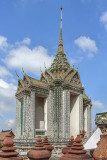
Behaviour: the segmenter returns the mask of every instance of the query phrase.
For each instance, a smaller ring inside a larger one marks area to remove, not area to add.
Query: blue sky
[[[17,88],[17,83],[18,79],[15,73],[15,69],[22,79],[22,66],[26,73],[38,79],[39,79],[40,75],[40,66],[44,71],[44,62],[47,67],[49,67],[56,53],[59,39],[60,25],[60,8],[62,3],[63,9],[63,35],[64,49],[69,62],[71,65],[75,64],[76,69],[79,63],[79,71],[82,83],[85,87],[85,91],[89,97],[91,97],[93,105],[92,116],[92,125],[94,128],[94,122],[95,114],[101,112],[107,111],[107,99],[106,95],[107,89],[107,46],[107,0],[41,0],[0,0],[0,65],[0,130],[5,129],[13,128],[14,130],[15,122],[16,107],[15,100],[15,92]]]

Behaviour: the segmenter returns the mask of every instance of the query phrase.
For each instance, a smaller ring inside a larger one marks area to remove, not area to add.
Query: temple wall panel
[[[47,101],[48,105],[47,103],[47,112],[48,110],[47,119],[48,123],[47,124],[47,133],[48,137],[53,138],[54,136],[54,127],[53,122],[54,124],[53,119],[54,115],[53,117],[53,113],[54,109],[53,111],[54,105],[54,93],[52,89],[51,91],[50,89],[49,94]]]
[[[23,131],[22,135],[25,139],[26,137],[29,138],[33,136],[30,134],[32,134],[31,121],[31,117],[30,102],[30,96],[26,95],[24,95],[23,100]]]
[[[26,108],[27,110],[26,105],[26,95],[24,95],[23,100],[23,137],[26,138],[27,136],[27,128],[26,117],[27,119],[26,114],[27,111]]]
[[[59,111],[58,102],[59,102],[58,97],[58,89],[56,86],[54,89],[54,96],[53,94],[54,97],[53,102],[54,100],[53,105],[53,134],[55,138],[58,138],[59,136],[59,121],[58,123],[59,117],[59,113],[58,115]]]
[[[58,129],[57,129],[59,133],[58,135],[60,139],[61,137],[62,139],[62,87],[58,87],[57,92],[58,104],[57,102],[58,115],[57,113],[58,118],[58,122],[57,120],[58,125]]]
[[[35,136],[35,100],[36,102],[35,96],[35,92],[31,92],[30,102],[30,106],[31,120],[31,128],[32,132],[30,133],[33,135],[31,135],[33,139]]]
[[[28,137],[31,138],[32,137],[32,133],[31,122],[31,117],[32,119],[31,115],[31,111],[30,100],[30,96],[27,96],[27,113],[28,123],[27,121],[28,129]]]
[[[84,114],[84,129],[86,132],[87,137],[89,137],[91,133],[91,105],[89,104],[85,107]]]
[[[91,133],[91,107],[90,103],[87,107],[87,137],[89,137]]]
[[[70,94],[69,90],[64,90],[63,93],[62,99],[63,99],[61,115],[62,115],[62,138],[69,138],[70,136],[70,113],[69,115],[70,111]]]
[[[23,125],[22,132],[21,136],[26,137],[25,133],[26,135],[26,103],[25,94],[23,97]]]
[[[67,110],[66,121],[67,119],[66,126],[67,126],[66,129],[66,138],[69,138],[70,136],[70,92],[71,91],[67,90]]]
[[[21,120],[20,116],[21,116],[20,109],[21,107],[20,106],[20,102],[17,98],[16,101],[16,122],[15,135],[16,137],[14,138],[19,138],[21,135],[21,121],[19,120]]]

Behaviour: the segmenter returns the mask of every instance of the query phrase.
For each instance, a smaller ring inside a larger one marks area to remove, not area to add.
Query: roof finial
[[[18,78],[19,78],[19,76],[16,71],[15,71]]]
[[[41,73],[43,73],[41,67],[40,68]]]
[[[22,71],[24,74],[24,70],[22,66]]]
[[[74,67],[74,62],[73,64],[73,69]]]
[[[78,65],[76,70],[78,70],[79,66],[79,63]]]
[[[63,9],[61,4],[61,30],[62,28],[62,9]]]

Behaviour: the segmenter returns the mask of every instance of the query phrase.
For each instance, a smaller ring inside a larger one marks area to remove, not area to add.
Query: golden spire
[[[61,5],[61,20],[60,33],[59,43],[58,48],[58,52],[64,52],[63,44],[62,33],[62,9],[63,9]]]
[[[62,9],[63,9],[61,4],[61,30],[62,28]]]
[[[63,9],[61,5],[61,19],[60,34],[59,43],[57,53],[54,60],[53,59],[53,63],[51,65],[50,69],[51,71],[66,70],[70,67],[70,65],[67,60],[66,55],[64,52],[63,44],[62,31],[62,9]]]

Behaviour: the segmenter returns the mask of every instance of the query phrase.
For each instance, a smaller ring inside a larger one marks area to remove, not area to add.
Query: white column
[[[27,132],[27,136],[28,138],[32,138],[32,133],[31,120],[32,119],[31,112],[30,100],[30,96],[28,94],[26,97],[26,120]]]
[[[54,95],[52,89],[51,91],[50,89],[49,94],[47,101],[47,109],[48,113],[47,118],[47,136],[50,138],[54,138],[54,122],[53,124],[54,115],[53,110],[54,112],[53,108],[54,100]]]
[[[35,98],[36,100],[35,96],[35,92],[31,92],[30,102],[30,106],[31,110],[30,109],[31,115],[31,124],[32,134],[32,138],[36,137],[35,136]]]
[[[66,125],[65,121],[66,117],[66,91],[63,91],[62,99],[63,97],[62,106],[62,135],[64,139],[66,136],[65,129],[66,131]]]
[[[15,134],[15,138],[18,139],[21,135],[21,121],[20,114],[21,116],[20,106],[20,102],[16,97],[16,123]]]
[[[84,129],[87,133],[87,107],[85,107],[84,112]]]
[[[89,137],[91,133],[91,108],[90,103],[87,107],[87,137]]]
[[[92,104],[90,104],[90,135],[92,131]]]
[[[26,118],[26,111],[27,113],[26,108],[26,95],[24,95],[23,98],[23,135],[22,133],[24,139],[25,138],[27,137],[27,131]]]
[[[79,123],[80,121],[79,126],[79,130],[83,130],[83,94],[80,94],[79,97]]]
[[[62,138],[70,138],[70,91],[68,90],[64,90],[62,96],[62,112],[61,110],[62,116]]]

